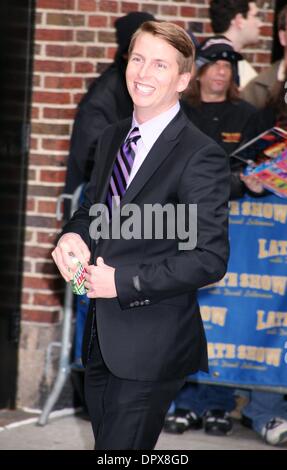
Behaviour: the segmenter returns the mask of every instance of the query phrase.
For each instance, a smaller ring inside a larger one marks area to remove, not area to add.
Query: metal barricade
[[[71,369],[70,359],[71,343],[71,328],[73,312],[73,294],[71,288],[70,283],[66,283],[65,292],[63,312],[63,317],[61,341],[50,343],[47,350],[45,369],[47,374],[48,367],[51,360],[51,351],[53,347],[61,347],[58,372],[51,392],[46,401],[37,424],[43,426],[47,423],[50,413],[58,399]],[[56,216],[57,220],[63,220],[63,214],[61,210],[62,205],[65,199],[71,200],[71,205],[70,214],[72,215],[78,207],[80,196],[84,185],[80,185],[72,195],[64,193],[58,198],[56,212]]]

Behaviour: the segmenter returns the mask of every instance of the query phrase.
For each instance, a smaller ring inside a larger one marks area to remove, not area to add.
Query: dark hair
[[[190,105],[194,107],[200,106],[201,102],[200,82],[198,79],[200,76],[206,69],[210,64],[205,64],[207,65],[202,66],[198,72],[192,79],[188,87],[183,94],[183,99]],[[226,98],[227,101],[231,101],[233,102],[238,101],[239,97],[239,92],[238,87],[233,79],[232,79],[228,88]]]
[[[249,3],[256,0],[211,0],[209,8],[209,14],[213,31],[217,34],[221,34],[225,32],[230,28],[231,22],[237,14],[242,14],[246,19],[249,9]]]
[[[129,57],[132,52],[137,37],[142,33],[149,33],[164,40],[178,51],[178,57],[179,73],[182,74],[187,72],[191,72],[195,54],[195,47],[193,42],[185,30],[176,24],[168,22],[147,21],[143,23],[133,35],[130,44],[129,51]]]
[[[270,99],[269,99],[265,107],[270,107],[275,111],[276,125],[277,125],[287,130],[287,105],[285,101],[286,90],[287,70],[287,66],[285,69],[285,80],[281,81],[276,81],[271,91]]]
[[[287,5],[285,5],[280,11],[278,14],[277,21],[278,31],[283,30],[285,31],[286,30],[287,14]]]

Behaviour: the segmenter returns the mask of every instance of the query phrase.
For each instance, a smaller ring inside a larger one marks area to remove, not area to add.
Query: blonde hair
[[[195,54],[195,47],[193,42],[190,37],[183,28],[173,23],[168,22],[146,21],[137,30],[132,37],[128,52],[129,57],[132,52],[137,38],[142,33],[149,33],[164,40],[178,51],[178,56],[179,74],[187,73],[191,72]]]

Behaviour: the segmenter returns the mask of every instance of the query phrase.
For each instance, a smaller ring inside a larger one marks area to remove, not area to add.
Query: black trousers
[[[184,379],[157,382],[120,379],[112,374],[107,368],[103,360],[98,343],[96,334],[93,339],[93,343],[85,373],[85,396],[94,434],[96,450],[152,450],[155,446],[164,423],[165,416],[173,399],[184,383]]]

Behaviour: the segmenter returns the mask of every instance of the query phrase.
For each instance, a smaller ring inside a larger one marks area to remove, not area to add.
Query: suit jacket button
[[[130,307],[134,307],[134,302],[131,302],[130,305]]]
[[[140,302],[139,301],[135,301],[134,304],[134,306],[139,306],[140,304]]]
[[[150,300],[146,299],[145,301],[144,299],[144,304],[147,305],[151,304],[150,303]]]

